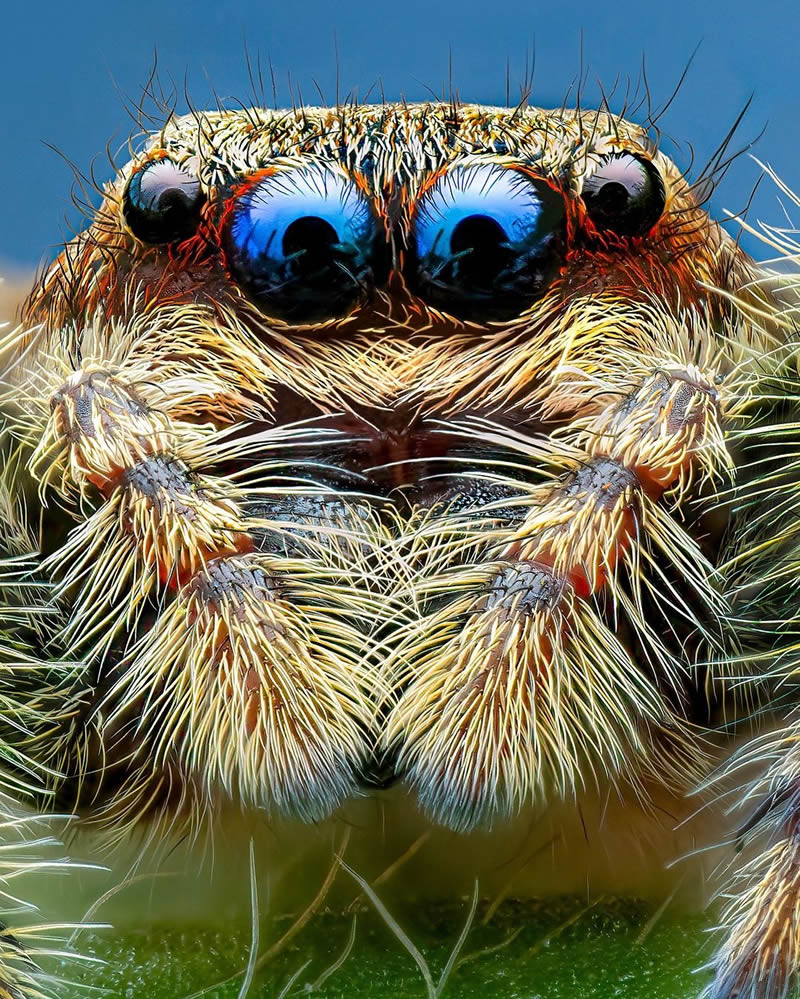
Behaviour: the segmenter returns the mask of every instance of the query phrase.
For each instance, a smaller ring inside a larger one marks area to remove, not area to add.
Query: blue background
[[[315,79],[329,102],[335,101],[336,65],[334,35],[337,40],[342,96],[353,87],[378,99],[381,81],[386,98],[425,99],[431,91],[448,93],[451,55],[454,85],[463,100],[505,104],[507,60],[511,70],[513,102],[535,47],[534,104],[559,106],[580,67],[581,34],[586,81],[584,103],[598,102],[597,78],[608,91],[620,80],[611,108],[620,108],[627,76],[635,89],[644,55],[652,100],[657,106],[669,97],[695,47],[701,43],[686,81],[660,124],[681,146],[666,148],[684,168],[691,162],[690,142],[698,170],[721,140],[752,92],[755,100],[733,144],[738,148],[767,127],[753,152],[773,165],[788,183],[800,189],[796,151],[800,142],[800,16],[796,2],[648,0],[565,4],[514,0],[419,0],[325,3],[315,0],[286,0],[235,6],[204,0],[130,0],[126,3],[13,0],[3,14],[4,39],[0,52],[0,118],[4,143],[0,160],[0,266],[31,268],[63,237],[65,215],[74,224],[79,216],[70,203],[71,170],[45,143],[54,145],[81,170],[105,181],[112,172],[104,153],[108,140],[115,151],[124,146],[133,127],[124,102],[137,102],[157,51],[161,83],[182,93],[186,82],[193,102],[208,106],[216,94],[251,103],[244,39],[254,63],[260,53],[271,103],[268,58],[273,62],[282,106],[291,102],[287,74],[306,102],[319,103]],[[715,192],[712,206],[738,211],[745,205],[761,170],[750,158],[740,157]],[[757,191],[749,218],[785,223],[774,184],[765,181]]]

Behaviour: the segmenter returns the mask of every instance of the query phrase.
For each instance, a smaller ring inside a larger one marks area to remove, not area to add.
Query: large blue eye
[[[293,323],[318,321],[346,314],[358,301],[366,297],[372,284],[383,277],[387,238],[367,199],[352,180],[329,168],[316,164],[307,167],[282,171],[258,180],[238,195],[229,216],[224,238],[227,264],[234,279],[265,312]]]
[[[495,164],[478,164],[456,167],[445,174],[421,197],[412,220],[410,268],[406,278],[412,290],[429,304],[457,316],[472,319],[508,319],[518,314],[544,293],[562,261],[565,238],[565,211],[563,197],[544,182],[533,179],[518,171]]]

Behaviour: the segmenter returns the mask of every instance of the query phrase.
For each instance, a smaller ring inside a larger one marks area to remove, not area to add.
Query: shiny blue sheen
[[[240,254],[250,259],[256,267],[266,262],[282,263],[288,258],[284,248],[285,235],[291,224],[305,218],[321,219],[335,231],[340,244],[360,244],[372,237],[373,220],[366,202],[353,182],[341,175],[323,167],[311,167],[277,174],[266,178],[241,195],[235,209],[231,227],[232,240]]]
[[[359,300],[364,301],[385,274],[386,236],[368,200],[352,179],[331,166],[312,161],[308,166],[286,169],[252,180],[250,184],[233,195],[234,203],[223,233],[223,246],[228,273],[239,286],[266,314],[295,324],[345,316]]]
[[[452,253],[452,236],[458,224],[471,217],[489,218],[498,224],[505,234],[509,244],[524,243],[535,237],[542,213],[542,205],[535,188],[528,178],[517,171],[494,164],[479,164],[455,169],[440,179],[422,200],[415,221],[416,254],[421,260],[430,257],[445,258]]]
[[[405,274],[408,287],[415,295],[444,313],[473,320],[506,320],[520,315],[531,303],[545,293],[563,260],[566,236],[566,205],[564,195],[540,178],[531,177],[510,165],[478,160],[457,165],[437,177],[431,187],[421,195],[411,221],[411,244]]]

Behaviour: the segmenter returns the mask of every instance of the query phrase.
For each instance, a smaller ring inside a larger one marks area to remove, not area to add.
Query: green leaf
[[[104,965],[66,963],[60,970],[77,983],[106,988],[115,999],[200,999],[264,999],[312,995],[325,999],[429,999],[433,995],[457,999],[695,999],[708,976],[695,972],[709,957],[708,921],[701,916],[665,915],[641,902],[611,899],[592,902],[571,898],[505,903],[494,912],[480,902],[470,918],[473,898],[446,904],[393,906],[389,922],[368,901],[347,912],[326,910],[316,914],[255,976],[247,992],[246,975],[253,937],[249,926],[147,927],[139,931],[82,933],[80,952],[104,960]],[[264,953],[292,927],[297,912],[264,921],[258,930],[259,953]],[[427,965],[428,975],[421,969],[418,957]],[[76,998],[87,993],[75,988]]]

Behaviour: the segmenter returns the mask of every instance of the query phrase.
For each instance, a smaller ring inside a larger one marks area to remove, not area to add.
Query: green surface
[[[252,999],[313,995],[330,999],[427,999],[436,994],[455,999],[695,999],[708,976],[695,972],[709,957],[708,919],[698,916],[663,915],[645,904],[607,899],[588,906],[585,901],[571,898],[544,902],[505,903],[486,920],[487,906],[481,902],[470,919],[471,899],[452,904],[392,910],[392,917],[428,967],[433,992],[418,964],[372,905],[365,902],[350,912],[321,911],[313,916],[255,976],[247,995]],[[117,999],[187,999],[204,989],[207,999],[239,999],[252,942],[249,926],[192,929],[150,928],[137,933],[83,932],[79,941],[82,954],[103,960],[104,964],[63,964],[59,970],[76,982],[104,989]],[[261,922],[257,952],[263,954],[291,929],[299,913]],[[439,994],[435,991],[449,959],[453,966]],[[92,991],[75,988],[69,995],[86,996]]]

